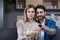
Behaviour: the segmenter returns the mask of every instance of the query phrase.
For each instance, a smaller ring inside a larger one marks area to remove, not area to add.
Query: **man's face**
[[[37,15],[38,20],[43,20],[45,18],[46,12],[42,9],[38,8],[36,12],[36,17]]]

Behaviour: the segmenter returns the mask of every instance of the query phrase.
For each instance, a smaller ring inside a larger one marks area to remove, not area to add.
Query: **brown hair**
[[[38,9],[44,9],[42,10],[46,11],[46,7],[45,9],[44,5],[37,5],[35,9],[35,11]]]
[[[30,4],[30,5],[27,6],[24,11],[24,21],[26,22],[30,21],[29,20],[27,16],[27,11],[29,8],[33,8],[35,11],[35,7],[34,6]]]

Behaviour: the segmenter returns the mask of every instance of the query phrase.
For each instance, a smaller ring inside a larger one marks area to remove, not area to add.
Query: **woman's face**
[[[27,11],[27,18],[29,19],[33,19],[35,16],[35,12],[34,8],[29,8]]]

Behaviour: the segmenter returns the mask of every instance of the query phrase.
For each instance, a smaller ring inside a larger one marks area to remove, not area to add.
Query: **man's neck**
[[[45,22],[45,18],[42,20],[40,20],[40,23],[44,23]]]

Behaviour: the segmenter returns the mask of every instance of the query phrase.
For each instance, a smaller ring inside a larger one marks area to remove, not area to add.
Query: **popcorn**
[[[34,36],[38,34],[38,32],[36,31],[27,31],[26,34],[28,36]]]

